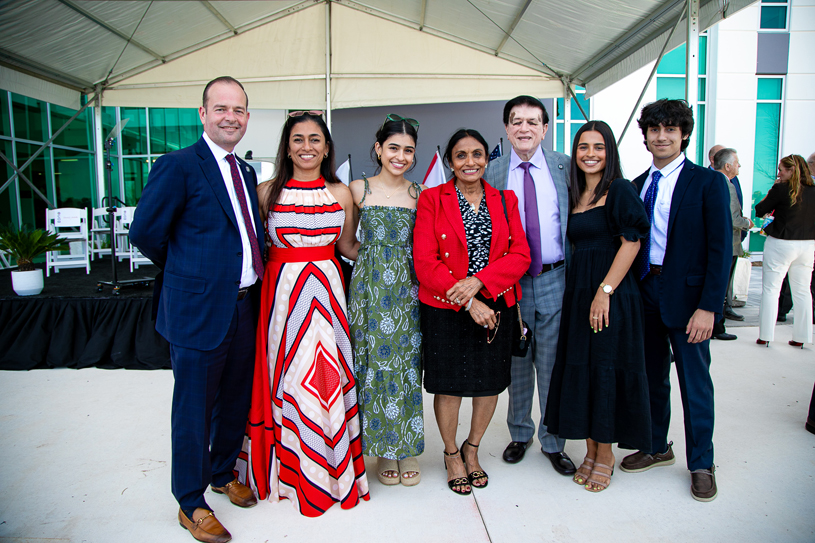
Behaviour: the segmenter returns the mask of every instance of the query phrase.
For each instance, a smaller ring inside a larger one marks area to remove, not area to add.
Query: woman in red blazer
[[[478,462],[477,449],[494,412],[498,395],[510,384],[511,342],[519,333],[516,303],[522,294],[518,281],[530,266],[529,249],[520,218],[517,199],[512,191],[504,191],[505,207],[501,194],[482,179],[487,161],[487,143],[476,130],[461,129],[452,136],[445,151],[445,160],[455,176],[446,184],[423,191],[418,200],[416,224],[414,230],[414,262],[419,285],[425,390],[434,395],[434,410],[444,444],[449,487],[458,494],[469,495],[472,487],[486,487],[489,479]],[[461,397],[473,397],[473,412],[469,434],[460,451],[455,443]]]

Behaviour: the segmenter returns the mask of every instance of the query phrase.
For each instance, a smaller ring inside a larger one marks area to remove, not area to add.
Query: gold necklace
[[[384,196],[385,194],[386,199],[390,199],[393,195],[399,192],[404,188],[402,187],[397,187],[394,191],[393,190],[389,196],[386,192],[385,193],[384,187],[380,187],[383,191]]]

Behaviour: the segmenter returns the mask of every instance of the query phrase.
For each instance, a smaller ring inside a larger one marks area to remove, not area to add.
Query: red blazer
[[[460,280],[467,277],[469,262],[465,231],[453,180],[442,185],[424,190],[418,200],[416,221],[414,229],[414,261],[416,274],[419,281],[419,300],[428,305],[457,311],[463,307],[447,300],[446,292]],[[489,263],[484,269],[474,275],[486,285],[481,292],[485,297],[496,300],[503,295],[508,306],[514,305],[521,296],[519,280],[528,269],[531,263],[530,252],[520,218],[517,198],[511,190],[504,191],[509,225],[505,218],[500,192],[482,179],[492,226]]]

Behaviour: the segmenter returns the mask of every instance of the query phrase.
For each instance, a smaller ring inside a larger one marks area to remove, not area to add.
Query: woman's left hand
[[[592,302],[590,310],[590,325],[595,333],[602,330],[604,326],[608,327],[610,323],[609,320],[610,295],[599,289]]]
[[[472,276],[459,281],[451,288],[446,293],[447,299],[459,305],[466,305],[484,286],[483,282],[476,277]]]

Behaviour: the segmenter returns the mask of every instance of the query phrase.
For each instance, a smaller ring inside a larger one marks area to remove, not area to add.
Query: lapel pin
[[[563,170],[563,168],[564,168],[562,164],[558,164],[558,168],[561,170]]]

